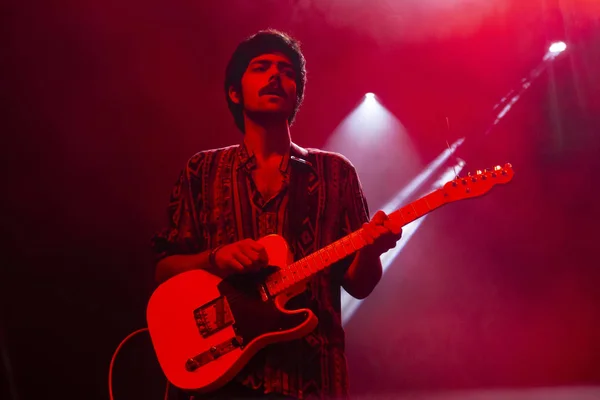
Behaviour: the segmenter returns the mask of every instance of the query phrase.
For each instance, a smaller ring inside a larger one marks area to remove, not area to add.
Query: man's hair
[[[237,92],[241,94],[241,83],[242,77],[252,59],[261,55],[279,52],[289,58],[295,71],[296,91],[296,105],[288,119],[289,124],[291,125],[303,100],[306,81],[306,62],[300,48],[300,43],[289,35],[283,32],[273,29],[262,30],[247,38],[239,44],[230,59],[226,69],[224,86],[227,103],[237,126],[243,132],[245,132],[243,110],[243,99],[241,104],[237,104],[232,101],[229,96],[229,88],[233,87]]]

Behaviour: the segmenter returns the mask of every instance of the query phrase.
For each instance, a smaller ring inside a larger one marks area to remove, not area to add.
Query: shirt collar
[[[293,166],[304,165],[314,169],[312,163],[307,160],[308,156],[308,151],[292,142],[289,151],[283,156],[280,166],[281,173],[287,173],[290,163]],[[256,158],[252,150],[248,148],[243,141],[238,147],[238,160],[239,158],[238,169],[243,167],[250,171],[256,168]]]

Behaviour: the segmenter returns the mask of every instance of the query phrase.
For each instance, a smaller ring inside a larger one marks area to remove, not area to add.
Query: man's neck
[[[291,145],[291,139],[288,122],[283,120],[281,123],[263,124],[258,124],[246,117],[245,122],[245,127],[244,142],[247,148],[253,152],[259,165],[275,157],[280,158],[286,154],[289,150]]]

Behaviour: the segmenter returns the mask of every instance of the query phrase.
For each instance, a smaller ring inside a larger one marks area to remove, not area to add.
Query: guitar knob
[[[187,360],[185,367],[187,371],[192,372],[199,368],[200,366],[200,365],[195,359],[191,358]]]
[[[209,351],[210,351],[211,355],[212,355],[213,359],[217,359],[218,358],[222,355],[218,348],[216,346],[212,346]]]

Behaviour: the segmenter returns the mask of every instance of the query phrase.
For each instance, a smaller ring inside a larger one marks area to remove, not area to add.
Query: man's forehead
[[[250,62],[251,63],[259,61],[267,61],[278,62],[282,61],[291,64],[291,60],[285,55],[282,53],[278,52],[274,52],[272,53],[267,53],[259,55],[251,59]]]

